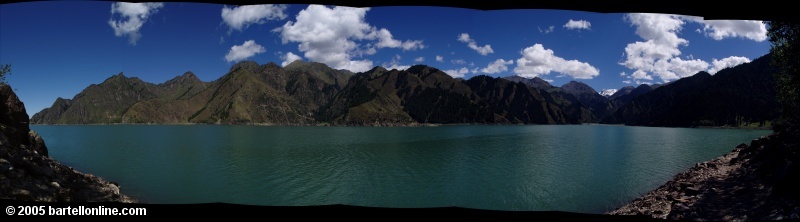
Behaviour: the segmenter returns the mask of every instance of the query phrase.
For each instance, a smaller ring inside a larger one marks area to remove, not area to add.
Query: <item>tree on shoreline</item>
[[[781,21],[771,21],[766,23],[769,25],[768,32],[769,40],[773,44],[770,50],[773,55],[773,66],[778,67],[779,71],[775,74],[775,78],[777,85],[777,98],[781,103],[782,108],[780,124],[775,128],[776,132],[786,132],[796,135],[800,130],[800,37],[800,24],[791,22]]]
[[[800,142],[800,37],[800,23],[781,21],[770,21],[768,30],[769,41],[773,43],[770,50],[773,55],[772,65],[778,69],[774,77],[776,84],[776,95],[781,107],[781,115],[773,129],[780,137],[776,150],[768,152],[767,159],[763,160],[762,171],[776,182],[776,188],[783,191],[787,194],[800,199],[800,190],[796,189],[800,184],[796,178],[800,177]]]

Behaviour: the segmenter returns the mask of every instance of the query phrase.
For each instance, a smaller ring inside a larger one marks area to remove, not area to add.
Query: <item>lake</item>
[[[31,125],[45,141],[53,158],[80,171],[100,176],[121,185],[122,192],[143,202],[171,204],[221,202],[243,204],[293,206],[338,204],[383,207],[442,207],[449,206],[501,210],[552,210],[587,213],[602,213],[619,206],[659,186],[695,163],[715,158],[728,152],[738,145],[772,132],[767,130],[664,128],[603,125],[515,125],[509,126],[475,125],[426,127],[310,127],[219,125],[111,125],[57,126]]]

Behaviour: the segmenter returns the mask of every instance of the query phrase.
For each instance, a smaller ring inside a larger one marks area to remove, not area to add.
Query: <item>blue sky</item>
[[[415,6],[356,8],[310,5],[281,5],[235,6],[201,3],[173,3],[119,4],[112,2],[32,2],[0,4],[0,64],[12,64],[12,73],[7,79],[25,104],[29,115],[51,106],[57,97],[71,98],[91,84],[97,84],[120,72],[153,83],[160,83],[192,70],[202,81],[212,81],[222,76],[239,60],[252,60],[261,64],[274,62],[280,65],[298,59],[325,63],[332,67],[359,72],[378,66],[402,69],[415,64],[424,64],[441,69],[455,77],[469,78],[476,75],[541,77],[557,87],[575,79],[587,83],[598,91],[643,83],[663,83],[705,71],[712,72],[749,61],[768,53],[770,45],[766,38],[766,28],[759,21],[707,21],[699,17],[655,14],[592,13],[579,11],[526,9],[487,11],[456,8]]]

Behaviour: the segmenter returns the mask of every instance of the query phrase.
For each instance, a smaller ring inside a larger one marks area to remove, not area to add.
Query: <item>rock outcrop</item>
[[[655,218],[675,220],[730,221],[760,221],[767,220],[800,219],[800,193],[797,189],[798,185],[797,179],[800,174],[796,144],[786,144],[780,135],[774,134],[751,141],[751,145],[741,144],[724,156],[697,164],[690,169],[677,175],[670,181],[656,189],[609,213],[613,215],[647,215]]]
[[[0,84],[0,199],[9,199],[27,201],[58,202],[135,202],[135,200],[121,193],[118,185],[95,176],[81,173],[50,158],[45,143],[40,136],[30,129],[28,118],[24,105],[15,94],[10,86],[6,84]]]

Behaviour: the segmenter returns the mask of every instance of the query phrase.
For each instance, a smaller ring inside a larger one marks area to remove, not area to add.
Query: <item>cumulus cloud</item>
[[[461,59],[457,59],[455,60],[451,60],[451,63],[459,65],[463,65],[467,64],[465,60]]]
[[[415,62],[420,62],[418,63],[424,62],[425,58],[424,60],[424,57],[419,57],[414,59]]]
[[[262,24],[269,20],[282,20],[287,18],[285,12],[287,8],[287,5],[280,4],[276,5],[268,4],[262,5],[248,5],[231,8],[226,6],[222,8],[221,15],[223,22],[229,26],[231,30],[236,30],[241,31],[252,24]]]
[[[418,49],[423,49],[426,47],[423,43],[422,40],[407,40],[403,42],[400,47],[405,51],[412,50],[412,51]]]
[[[237,62],[248,58],[258,54],[266,52],[266,49],[262,46],[258,44],[253,40],[247,40],[241,45],[236,45],[232,46],[229,52],[225,55],[225,60],[229,62]]]
[[[284,67],[297,60],[302,60],[302,57],[299,56],[291,52],[288,52],[280,57],[284,60],[281,64],[282,67]]]
[[[365,16],[370,8],[355,8],[338,6],[331,8],[319,5],[310,5],[305,9],[301,10],[297,15],[295,21],[289,21],[282,26],[272,31],[280,33],[283,45],[292,42],[298,43],[298,50],[303,53],[305,57],[312,61],[324,63],[337,69],[345,69],[355,72],[367,71],[373,67],[371,60],[365,59],[358,60],[355,58],[375,54],[380,48],[400,48],[404,50],[413,50],[426,48],[421,40],[412,40],[400,41],[394,38],[390,31],[386,29],[379,29],[365,22]]]
[[[508,65],[512,65],[514,63],[512,59],[507,61],[502,59],[499,59],[495,61],[490,63],[487,67],[480,69],[480,73],[493,74],[508,71]]]
[[[672,69],[663,71],[661,72],[670,72],[679,78],[681,78],[693,75],[701,71],[706,71],[710,65],[708,63],[699,59],[685,60],[676,57],[670,60],[670,65],[668,66]]]
[[[517,66],[514,70],[515,73],[520,76],[530,78],[548,74],[552,71],[558,72],[564,75],[569,75],[576,79],[590,79],[598,75],[599,75],[599,70],[587,63],[574,60],[567,60],[563,58],[555,56],[553,51],[549,49],[545,49],[541,44],[534,44],[536,45],[526,48],[520,52],[522,54],[522,58],[516,60]]]
[[[742,64],[751,62],[751,60],[745,57],[733,56],[719,60],[715,59],[714,58],[712,62],[713,66],[708,72],[711,74],[714,74],[723,69],[736,66]]]
[[[631,78],[638,79],[651,80],[653,79],[652,76],[648,75],[647,72],[645,72],[641,70],[638,70],[631,74]]]
[[[107,23],[114,29],[115,36],[119,37],[128,36],[130,44],[135,45],[141,37],[139,31],[150,15],[156,13],[159,9],[163,7],[164,3],[136,3],[119,2],[111,4],[111,17]],[[114,14],[119,14],[119,20],[114,19]]]
[[[767,38],[767,31],[766,26],[762,21],[744,20],[704,20],[695,18],[691,20],[700,23],[704,25],[702,32],[709,37],[716,40],[721,40],[725,38],[734,38],[738,37],[750,39],[759,42],[765,41]]]
[[[741,64],[747,58],[741,57],[731,57],[721,60],[714,60],[712,67],[708,62],[688,56],[686,60],[680,58],[681,52],[679,47],[688,46],[689,42],[685,39],[679,37],[678,34],[686,22],[696,22],[704,25],[703,33],[708,37],[718,40],[729,37],[743,37],[758,41],[766,40],[766,29],[763,23],[757,21],[705,20],[698,17],[662,14],[632,13],[625,17],[636,29],[636,34],[645,40],[628,44],[625,49],[625,60],[619,64],[636,71],[625,77],[637,80],[653,80],[652,75],[666,82],[693,75],[701,71],[707,71],[712,74],[729,65]]]
[[[570,19],[563,27],[567,28],[568,29],[590,29],[591,25],[591,23],[585,20],[574,20]]]
[[[436,55],[435,60],[438,62],[443,62],[443,57],[438,55]]]
[[[701,60],[681,60],[678,56],[682,53],[677,47],[688,45],[688,40],[678,37],[678,33],[682,28],[685,23],[682,16],[663,14],[637,13],[626,14],[626,18],[632,25],[636,26],[636,34],[646,41],[643,42],[639,41],[628,44],[625,49],[626,60],[620,63],[628,68],[635,70],[629,77],[636,80],[641,79],[652,80],[651,74],[656,76],[665,81],[669,81],[693,74],[687,72],[704,70],[709,65]]]
[[[408,40],[404,42],[394,39],[392,34],[386,29],[381,29],[376,32],[368,34],[377,36],[379,41],[374,45],[378,48],[402,48],[404,51],[411,50],[421,49],[425,47],[425,45],[423,45],[421,40]]]
[[[462,42],[467,43],[468,47],[474,50],[480,54],[484,56],[494,52],[490,45],[488,44],[484,46],[478,46],[475,40],[471,38],[470,37],[468,33],[461,33],[458,38],[458,41]]]
[[[459,69],[444,70],[442,71],[454,78],[463,78],[467,73],[468,75],[469,71],[466,67],[463,67]]]

